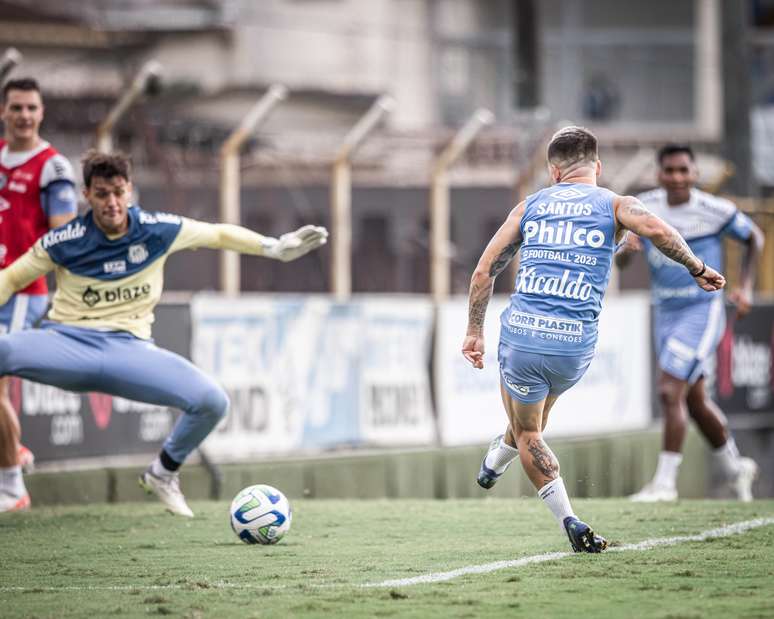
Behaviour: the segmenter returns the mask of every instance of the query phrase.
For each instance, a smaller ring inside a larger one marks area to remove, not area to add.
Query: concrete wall
[[[230,499],[243,487],[257,483],[266,483],[282,489],[291,498],[432,498],[535,497],[535,491],[517,463],[491,492],[487,492],[476,486],[475,479],[485,447],[474,447],[339,455],[311,458],[255,462],[221,467],[223,478],[219,493],[213,495],[210,477],[202,466],[193,465],[183,468],[182,486],[189,499]],[[561,474],[572,497],[625,496],[638,490],[653,475],[659,450],[660,433],[652,431],[586,439],[549,441],[561,463]],[[34,505],[154,500],[145,496],[136,483],[141,469],[115,469],[33,474],[25,477]],[[677,486],[682,498],[699,498],[711,495],[708,454],[697,434],[690,433]]]

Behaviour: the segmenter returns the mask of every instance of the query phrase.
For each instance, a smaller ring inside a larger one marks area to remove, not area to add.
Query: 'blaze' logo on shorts
[[[88,285],[82,296],[83,302],[89,307],[93,307],[102,301],[109,303],[122,302],[137,300],[150,295],[151,289],[151,285],[147,283],[140,286],[119,286],[115,288],[106,289],[101,292]]]

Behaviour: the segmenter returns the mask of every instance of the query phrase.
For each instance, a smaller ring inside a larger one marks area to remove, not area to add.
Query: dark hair
[[[660,148],[657,154],[657,160],[660,166],[663,164],[663,159],[666,157],[677,154],[687,154],[691,160],[695,162],[695,158],[693,150],[690,146],[683,144],[669,143]]]
[[[7,99],[8,92],[12,90],[35,91],[42,95],[38,82],[33,78],[20,78],[16,79],[10,80],[3,85],[2,96],[3,104]]]
[[[127,181],[131,181],[131,163],[129,157],[121,153],[103,153],[93,149],[85,154],[82,159],[83,176],[85,187],[89,188],[94,177],[108,179],[116,177],[122,177]]]
[[[552,164],[564,167],[573,163],[582,162],[594,163],[598,160],[597,143],[597,138],[586,128],[575,126],[569,126],[561,129],[555,133],[548,146],[547,153],[548,161]]]

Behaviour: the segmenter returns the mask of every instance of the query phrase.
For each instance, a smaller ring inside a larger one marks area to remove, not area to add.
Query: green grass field
[[[153,503],[47,508],[0,517],[0,617],[85,617],[261,617],[382,616],[419,617],[721,617],[774,617],[774,522],[734,535],[643,550],[625,550],[621,546],[648,539],[690,535],[738,522],[774,517],[774,500],[750,504],[684,501],[674,505],[636,505],[620,500],[575,500],[576,511],[620,550],[597,555],[572,555],[429,584],[362,587],[371,584],[554,552],[563,553],[570,548],[545,507],[536,500],[464,500],[294,501],[293,529],[277,546],[246,546],[235,537],[228,524],[227,503],[195,502],[196,520],[171,517]]]

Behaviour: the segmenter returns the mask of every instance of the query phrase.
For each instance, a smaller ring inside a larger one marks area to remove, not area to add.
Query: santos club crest
[[[133,264],[139,264],[145,261],[149,257],[149,253],[145,245],[141,243],[132,245],[128,249],[128,261]]]

